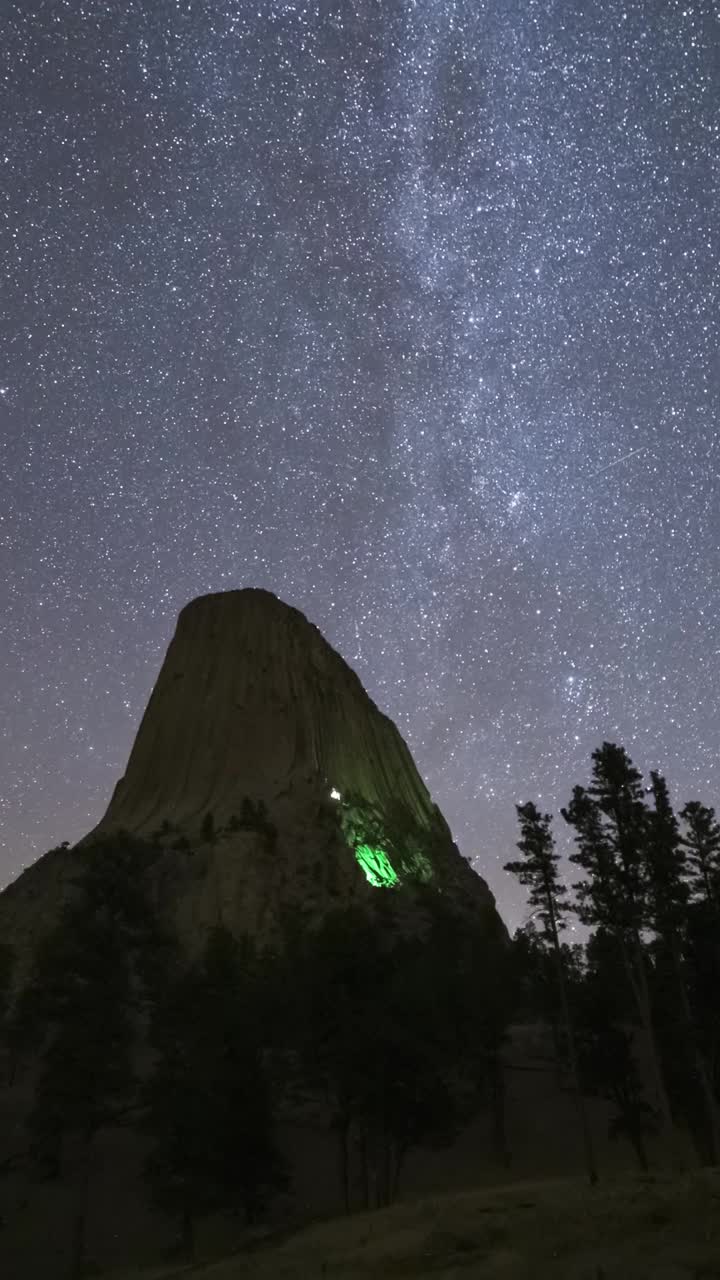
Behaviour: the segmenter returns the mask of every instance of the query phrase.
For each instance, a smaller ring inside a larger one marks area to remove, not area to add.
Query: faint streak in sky
[[[647,451],[648,446],[641,447],[629,452],[614,460],[592,473],[590,477],[591,479],[618,465],[632,457]]]

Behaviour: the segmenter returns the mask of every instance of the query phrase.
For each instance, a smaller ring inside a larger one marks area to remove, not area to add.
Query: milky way
[[[665,770],[679,802],[694,796],[720,805],[720,530],[719,441],[720,88],[718,18],[713,1],[325,0],[22,1],[5,7],[0,55],[0,307],[1,567],[1,879],[6,882],[48,845],[82,836],[106,807],[182,605],[200,592],[263,585],[309,614],[399,726],[462,848],[489,881],[511,926],[523,918],[523,892],[500,870],[516,839],[514,802],[533,798],[556,813],[603,738],[623,742],[641,767]]]

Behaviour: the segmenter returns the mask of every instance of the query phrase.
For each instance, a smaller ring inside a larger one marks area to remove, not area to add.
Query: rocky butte
[[[0,931],[21,955],[54,921],[70,880],[98,837],[123,830],[153,841],[162,848],[153,877],[158,900],[191,948],[216,923],[266,939],[289,913],[310,918],[349,901],[369,898],[381,888],[433,887],[502,932],[490,890],[463,860],[396,727],[374,704],[354,672],[303,614],[264,590],[246,589],[201,596],[183,609],[123,774],[102,820],[75,849],[57,849],[44,856],[0,896]]]

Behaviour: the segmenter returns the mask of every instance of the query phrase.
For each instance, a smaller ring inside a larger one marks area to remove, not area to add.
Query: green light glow
[[[386,853],[382,849],[363,844],[359,844],[355,849],[356,858],[370,884],[376,887],[389,887],[398,883],[398,877]]]

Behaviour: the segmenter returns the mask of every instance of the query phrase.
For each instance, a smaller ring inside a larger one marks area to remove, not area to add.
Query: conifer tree
[[[12,982],[15,965],[15,952],[9,945],[0,942],[0,1089],[9,1086],[13,1083],[10,1007]],[[3,1122],[0,1132],[0,1178],[14,1166],[15,1158],[6,1151],[6,1139],[9,1135],[6,1129],[5,1122],[8,1118],[6,1110],[2,1108],[0,1116]],[[0,1225],[3,1218],[0,1214]]]
[[[15,953],[9,945],[0,942],[0,1070],[9,1084],[11,1078],[10,1047],[11,1034],[10,1029],[11,1024],[10,1015],[11,990],[15,961]]]
[[[660,946],[668,957],[682,1030],[682,1045],[690,1053],[701,1095],[711,1162],[716,1165],[720,1157],[720,1122],[711,1079],[711,1072],[701,1047],[687,989],[682,950],[687,927],[688,886],[685,878],[686,858],[677,820],[671,804],[666,781],[658,772],[651,772],[653,806],[648,819],[648,836],[646,849],[649,921]]]
[[[481,1059],[486,1077],[488,1052],[495,1049],[498,1036],[492,999],[483,1000],[478,974],[497,992],[502,990],[502,975],[497,965],[490,980],[489,953],[473,955],[457,924],[439,917],[429,922],[425,940],[402,935],[402,903],[384,893],[369,912],[355,906],[329,914],[318,928],[297,938],[286,950],[293,977],[293,1008],[288,1014],[289,1042],[298,1049],[300,1073],[298,1088],[310,1097],[326,1096],[331,1108],[331,1125],[337,1135],[341,1192],[346,1211],[351,1208],[353,1183],[361,1183],[363,1207],[377,1207],[393,1199],[404,1162],[412,1148],[449,1142],[479,1099],[478,1067]],[[360,1160],[353,1159],[353,1138],[359,1146]]]
[[[273,1135],[273,1103],[260,1032],[259,991],[260,967],[251,943],[239,944],[225,929],[217,928],[209,936],[203,955],[191,969],[174,973],[159,997],[151,1028],[151,1041],[157,1057],[143,1094],[147,1108],[142,1126],[154,1142],[147,1170],[155,1202],[181,1218],[184,1251],[193,1257],[196,1220],[214,1211],[242,1209],[248,1222],[255,1222],[267,1196],[284,1185],[284,1176]]]
[[[475,916],[462,920],[443,896],[431,891],[425,899],[431,922],[426,947],[420,947],[426,963],[422,970],[410,953],[406,963],[412,981],[420,993],[417,1015],[435,1055],[441,1050],[440,1072],[453,1077],[465,1096],[464,1113],[466,1120],[482,1101],[490,1105],[494,1157],[506,1167],[512,1161],[506,1126],[506,1086],[503,1047],[517,997],[518,974],[513,951],[507,947],[505,936],[498,933],[489,914],[480,930]]]
[[[651,772],[651,790],[653,805],[647,820],[646,864],[647,876],[648,924],[662,939],[680,938],[686,920],[688,897],[686,878],[686,860],[677,820],[671,804],[666,779],[657,772]]]
[[[704,1056],[708,1066],[714,1098],[720,1060],[720,1014],[718,1010],[717,993],[720,983],[720,828],[714,808],[706,806],[697,800],[686,803],[680,815],[684,825],[681,841],[686,853],[687,878],[690,897],[686,945],[690,968],[691,998],[698,1022]]]
[[[576,852],[570,857],[587,875],[576,887],[579,917],[585,924],[605,929],[616,942],[645,1037],[657,1104],[674,1164],[680,1164],[677,1136],[659,1051],[651,1002],[647,959],[643,936],[651,921],[651,909],[648,901],[647,866],[648,814],[641,776],[623,747],[606,742],[592,754],[592,780],[589,788],[575,787],[570,805],[561,812],[568,823],[575,828]]]
[[[642,1170],[647,1171],[649,1164],[647,1139],[658,1131],[658,1115],[645,1098],[633,1048],[633,1032],[634,1022],[632,1002],[622,999],[624,976],[614,942],[602,928],[591,936],[585,948],[585,962],[576,991],[577,1023],[579,1042],[579,1054],[585,1082],[591,1091],[609,1100],[615,1109],[609,1125],[609,1135],[625,1137],[631,1145]]]
[[[529,905],[537,910],[546,944],[553,958],[570,1068],[573,1092],[578,1113],[589,1180],[593,1185],[597,1180],[597,1168],[591,1132],[579,1075],[576,1039],[568,997],[566,976],[560,937],[568,909],[566,901],[567,889],[560,879],[558,871],[559,857],[556,852],[551,827],[551,814],[541,814],[532,801],[516,807],[521,828],[521,838],[517,846],[523,858],[505,864],[505,870],[517,876],[520,883],[529,889]]]
[[[690,893],[695,901],[704,899],[717,913],[720,906],[720,824],[716,819],[715,810],[695,800],[685,804],[680,816],[685,824],[685,834],[681,836],[681,843],[686,851],[686,860]]]
[[[24,1043],[41,1050],[39,1068],[28,1126],[35,1156],[48,1175],[58,1174],[67,1164],[73,1173],[77,1188],[70,1254],[70,1277],[80,1276],[84,1269],[87,1204],[95,1136],[100,1129],[119,1120],[133,1101],[134,996],[125,908],[136,900],[137,882],[124,884],[123,868],[94,850],[86,852],[85,868],[55,930],[41,947],[25,998]]]
[[[143,1004],[142,952],[155,937],[154,916],[149,904],[145,875],[158,850],[140,839],[119,831],[94,842],[77,855],[78,869],[57,924],[38,949],[30,977],[14,1006],[9,1029],[12,1056],[38,1065],[33,1103],[28,1119],[31,1146],[38,1163],[49,1177],[71,1169],[78,1190],[72,1226],[70,1275],[81,1275],[84,1265],[87,1205],[96,1133],[105,1126],[127,1122],[136,1101],[134,1051]]]

